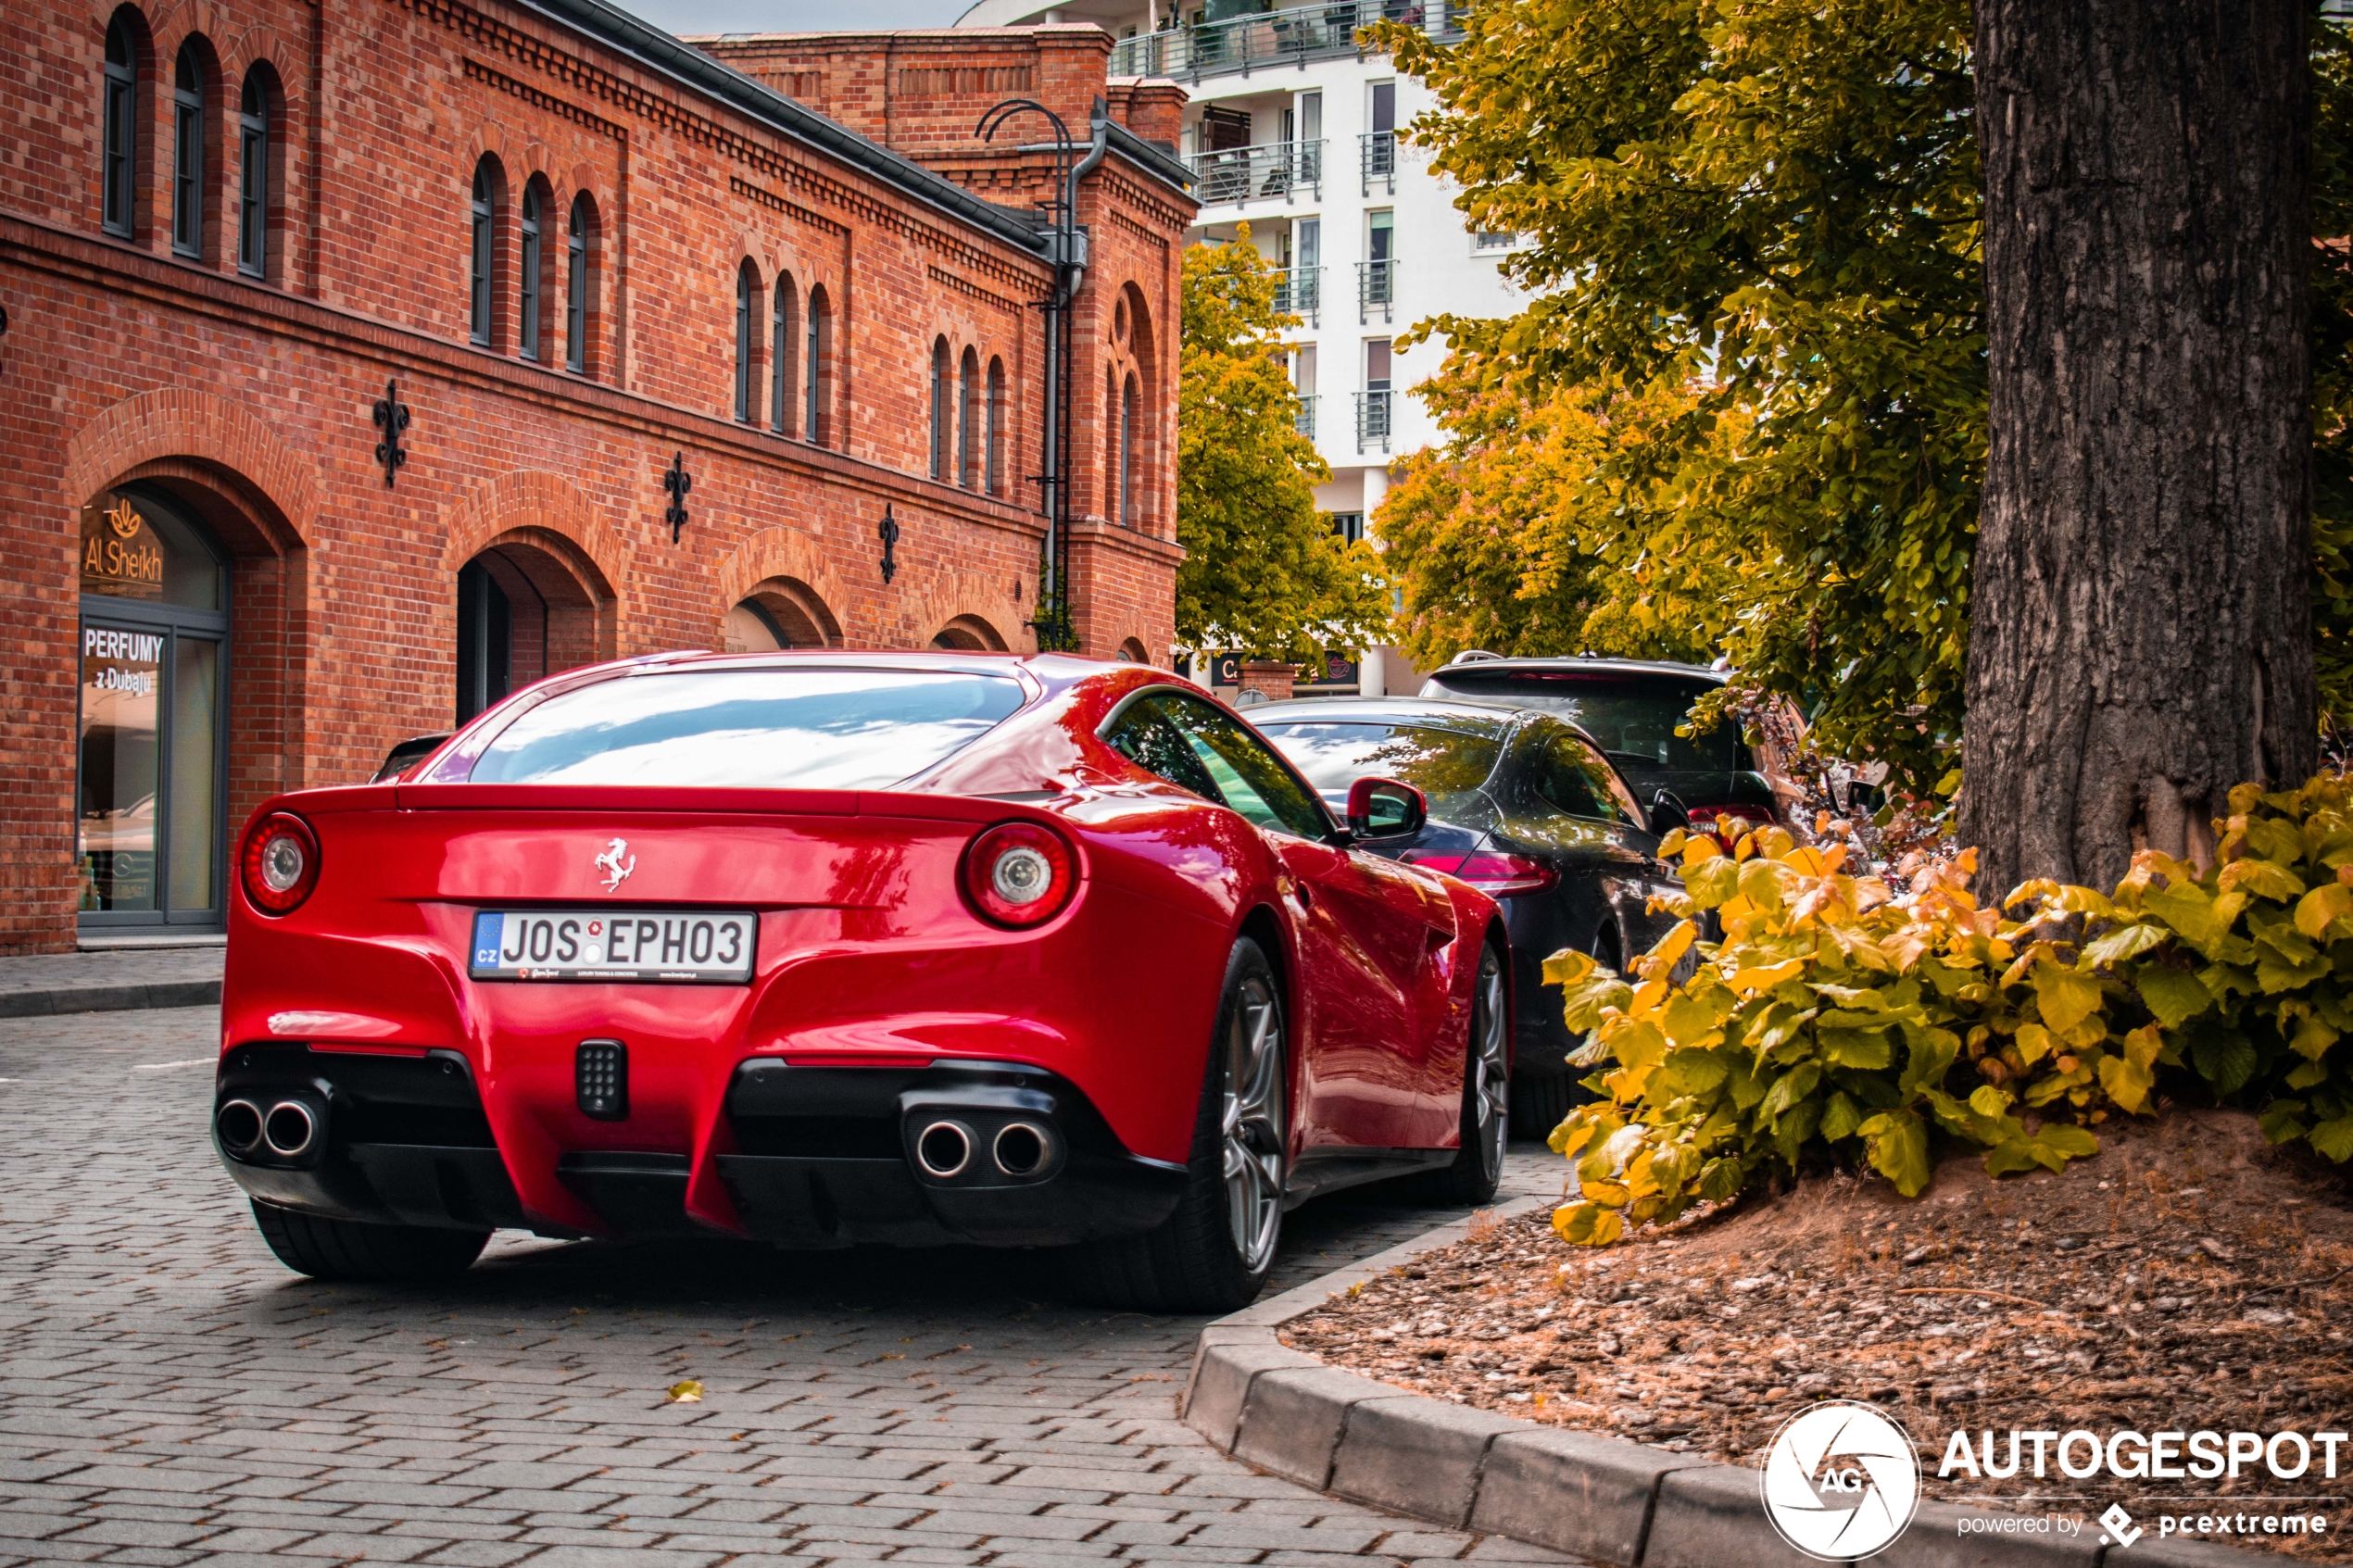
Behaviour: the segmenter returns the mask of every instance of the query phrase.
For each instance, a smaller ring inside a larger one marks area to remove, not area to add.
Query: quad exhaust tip
[[[962,1123],[954,1121],[939,1121],[925,1126],[916,1139],[915,1149],[917,1161],[928,1175],[942,1180],[953,1178],[965,1171],[972,1160],[974,1140],[971,1130]]]
[[[273,1104],[262,1123],[263,1141],[271,1153],[286,1160],[299,1157],[310,1148],[317,1135],[317,1123],[310,1110],[300,1101],[289,1099]]]
[[[1042,1127],[1027,1122],[1014,1122],[1007,1124],[999,1132],[992,1145],[992,1158],[999,1170],[1009,1177],[1027,1177],[1043,1169],[1052,1154],[1051,1135]]]
[[[216,1131],[223,1147],[233,1154],[244,1155],[251,1152],[261,1143],[264,1128],[264,1118],[261,1109],[247,1099],[234,1099],[222,1104],[216,1115]]]

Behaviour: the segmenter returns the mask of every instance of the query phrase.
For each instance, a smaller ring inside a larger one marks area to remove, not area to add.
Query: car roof
[[[1430,672],[1427,679],[1441,679],[1453,674],[1565,671],[1638,674],[1667,674],[1702,680],[1714,684],[1724,684],[1728,677],[1724,671],[1681,661],[1648,660],[1582,656],[1530,658],[1485,658],[1449,663]]]
[[[1492,705],[1406,697],[1309,698],[1265,704],[1241,711],[1254,726],[1281,721],[1361,722],[1410,720],[1439,726],[1452,724],[1493,729],[1517,721],[1518,710],[1500,709]]]

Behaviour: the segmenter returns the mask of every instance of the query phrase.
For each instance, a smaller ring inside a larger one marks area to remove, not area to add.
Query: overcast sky
[[[750,31],[946,28],[968,6],[970,0],[613,0],[623,8],[674,34]]]

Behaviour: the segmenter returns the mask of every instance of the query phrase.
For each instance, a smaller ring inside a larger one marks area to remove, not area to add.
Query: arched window
[[[202,64],[193,39],[180,49],[175,67],[174,103],[174,149],[171,245],[175,255],[200,258],[202,255],[205,181],[205,107]]]
[[[950,478],[951,438],[952,361],[947,341],[943,337],[936,339],[932,358],[930,478],[946,483]]]
[[[980,470],[982,440],[978,427],[980,409],[979,363],[975,351],[969,347],[964,350],[960,366],[958,392],[958,441],[956,482],[964,488],[978,488],[982,481]]]
[[[128,240],[133,233],[133,195],[136,179],[138,47],[124,19],[118,15],[107,31],[104,73],[102,226],[107,232]]]
[[[1119,443],[1119,504],[1118,520],[1125,525],[1133,527],[1138,520],[1138,500],[1136,482],[1136,454],[1139,409],[1139,390],[1136,377],[1132,373],[1124,378],[1120,397],[1118,435]]]
[[[258,278],[266,276],[270,194],[270,99],[259,68],[248,71],[243,88],[239,125],[239,182],[238,268],[242,273]]]
[[[576,195],[570,211],[567,234],[566,311],[565,365],[569,371],[585,374],[590,303],[589,233],[592,208],[588,196],[584,193]]]
[[[804,407],[801,436],[813,445],[831,445],[833,433],[829,412],[833,379],[830,301],[823,286],[812,286],[808,299],[803,370]]]
[[[492,345],[496,169],[487,157],[478,163],[472,187],[470,282],[470,338],[476,345],[485,346]]]
[[[522,358],[535,360],[541,358],[541,323],[543,248],[542,244],[542,207],[537,180],[526,183],[522,207],[520,264],[519,350]]]
[[[992,358],[988,370],[985,451],[985,486],[989,495],[1004,495],[1004,460],[1006,378],[1001,358]]]
[[[749,423],[756,421],[756,358],[758,347],[757,327],[765,311],[761,307],[763,291],[752,262],[748,259],[739,266],[736,294],[736,315],[735,402],[735,419]]]
[[[791,435],[794,408],[794,364],[797,344],[798,289],[791,273],[780,273],[774,292],[771,332],[771,429],[779,435]]]

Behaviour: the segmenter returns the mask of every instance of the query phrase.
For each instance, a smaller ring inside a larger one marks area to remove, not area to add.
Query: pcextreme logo
[[[1867,1558],[1896,1540],[1910,1524],[1919,1503],[1921,1481],[1919,1461],[1910,1439],[1899,1424],[1870,1406],[1835,1399],[1818,1403],[1793,1415],[1777,1433],[1768,1450],[1759,1486],[1769,1521],[1787,1544],[1808,1557],[1826,1562]]]

